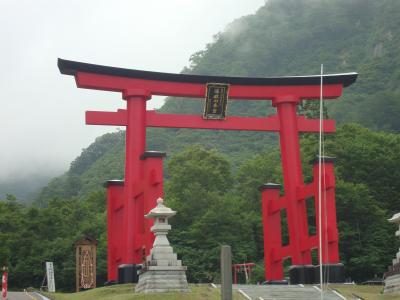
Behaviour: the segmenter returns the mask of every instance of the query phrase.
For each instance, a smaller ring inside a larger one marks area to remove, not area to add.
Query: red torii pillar
[[[292,95],[276,97],[272,103],[277,109],[281,126],[280,135],[280,139],[282,163],[285,194],[287,201],[287,217],[291,248],[292,265],[307,265],[312,263],[310,249],[304,249],[301,243],[308,235],[307,211],[306,206],[304,201],[297,201],[297,190],[303,186],[303,176],[300,156],[299,133],[297,122],[297,115],[296,110],[301,98]]]
[[[125,182],[124,217],[123,236],[132,238],[124,239],[123,243],[122,263],[127,264],[132,263],[141,263],[141,257],[140,248],[138,241],[139,237],[137,236],[139,224],[139,221],[135,213],[139,212],[136,208],[138,204],[138,200],[142,192],[141,187],[141,182],[144,175],[144,166],[143,162],[140,158],[145,151],[146,137],[146,129],[145,125],[146,121],[146,101],[152,97],[147,91],[140,89],[127,89],[123,91],[123,98],[127,103],[126,149],[125,158]]]
[[[175,74],[141,71],[95,65],[59,59],[58,64],[61,73],[74,76],[78,87],[110,91],[121,92],[127,103],[127,109],[114,112],[86,112],[87,124],[123,125],[127,127],[126,140],[126,162],[125,171],[123,237],[124,241],[122,246],[121,263],[141,263],[141,250],[145,244],[142,233],[144,219],[138,205],[145,207],[148,199],[143,199],[142,190],[145,166],[139,157],[145,152],[145,143],[146,127],[193,128],[203,129],[234,130],[279,131],[280,135],[285,196],[274,206],[287,209],[290,243],[277,257],[292,257],[293,264],[306,265],[311,263],[310,247],[311,243],[309,236],[305,203],[299,195],[304,190],[300,157],[299,132],[319,132],[319,120],[309,120],[296,114],[297,104],[304,99],[320,99],[320,75],[310,76],[267,78],[248,78]],[[219,82],[229,84],[229,99],[270,100],[277,109],[278,115],[267,117],[228,117],[224,120],[205,120],[200,116],[164,114],[158,114],[153,111],[146,111],[146,101],[153,95],[201,98],[205,97],[206,83]],[[357,73],[324,75],[323,98],[333,99],[341,96],[343,87],[351,85],[356,79]],[[327,119],[324,123],[324,132],[334,132],[334,121]],[[274,236],[274,229],[263,232],[267,241],[270,235]],[[281,274],[278,269],[275,274]],[[336,223],[332,225],[336,228]]]

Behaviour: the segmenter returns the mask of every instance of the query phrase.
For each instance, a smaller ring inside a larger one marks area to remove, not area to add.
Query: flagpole
[[[319,207],[318,211],[319,227],[319,252],[320,276],[320,280],[321,300],[323,300],[323,272],[322,261],[323,263],[322,254],[323,256],[322,247],[322,179],[322,144],[323,122],[323,64],[321,64],[320,92],[320,100],[319,123],[319,154],[318,158],[319,166],[318,191]]]

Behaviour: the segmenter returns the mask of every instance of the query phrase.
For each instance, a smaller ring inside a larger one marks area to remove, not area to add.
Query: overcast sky
[[[204,48],[207,43],[212,42],[213,35],[223,30],[230,22],[244,15],[252,14],[264,4],[263,0],[89,0],[0,0],[0,134],[1,138],[0,157],[0,178],[30,174],[45,170],[60,173],[66,170],[72,160],[98,136],[104,133],[115,131],[114,127],[84,125],[84,111],[89,110],[115,110],[125,105],[119,94],[89,90],[77,89],[72,76],[60,75],[56,65],[58,57],[71,60],[136,69],[178,73],[187,65],[191,54]],[[157,98],[148,102],[148,108],[159,107],[164,98]]]

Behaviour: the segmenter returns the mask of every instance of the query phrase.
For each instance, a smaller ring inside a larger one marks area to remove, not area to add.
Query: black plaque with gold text
[[[203,117],[205,119],[212,119],[221,120],[225,119],[228,97],[228,92],[229,86],[228,84],[214,83],[208,83],[206,86],[206,95],[204,112]]]

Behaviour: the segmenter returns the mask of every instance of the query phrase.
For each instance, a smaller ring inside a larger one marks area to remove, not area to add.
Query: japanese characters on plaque
[[[203,118],[206,119],[221,120],[225,119],[228,97],[228,92],[229,86],[228,84],[214,83],[208,83],[206,86],[206,94],[204,111]]]

